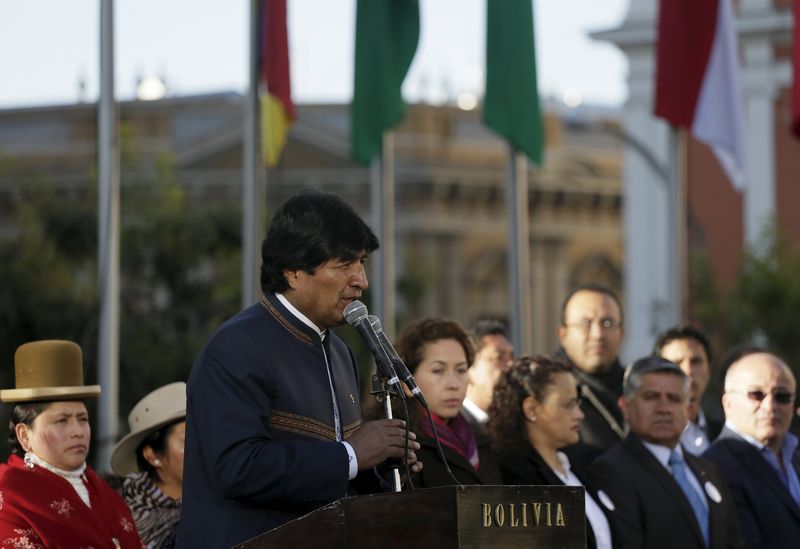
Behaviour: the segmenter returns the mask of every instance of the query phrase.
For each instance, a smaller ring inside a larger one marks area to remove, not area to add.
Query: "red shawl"
[[[68,480],[40,467],[27,468],[20,457],[11,455],[7,464],[0,465],[0,548],[37,548],[54,547],[76,549],[91,547],[96,549],[117,547],[139,549],[144,547],[140,540],[130,513],[122,497],[88,467],[83,476],[89,493],[91,508],[87,507]]]

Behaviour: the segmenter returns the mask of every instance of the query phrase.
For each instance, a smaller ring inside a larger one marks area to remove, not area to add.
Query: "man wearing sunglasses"
[[[734,493],[740,523],[748,547],[795,547],[800,539],[800,456],[797,437],[788,431],[794,412],[796,382],[793,373],[779,357],[767,352],[755,352],[743,356],[731,365],[726,374],[722,402],[726,417],[725,427],[718,438],[704,456],[718,465]]]

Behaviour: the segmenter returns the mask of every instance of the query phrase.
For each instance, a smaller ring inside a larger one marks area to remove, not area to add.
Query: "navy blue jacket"
[[[800,508],[780,479],[777,473],[752,445],[734,432],[726,427],[717,439],[703,456],[716,464],[726,479],[733,493],[742,530],[748,548],[778,548],[797,547],[800,543]],[[795,451],[793,462],[796,471],[800,474],[800,455]]]
[[[326,355],[331,365],[333,382],[345,437],[361,424],[358,375],[353,355],[347,346],[329,330],[323,344],[318,334],[290,313],[274,296],[268,296],[221,325],[197,358],[187,383],[187,414],[182,511],[178,537],[178,548],[228,548],[330,502],[354,493],[348,480],[348,455],[344,445],[336,441],[331,388],[325,360]]]
[[[635,435],[629,434],[627,438],[616,445],[591,464],[589,472],[597,487],[609,496],[615,507],[607,514],[613,523],[616,549],[707,549],[698,524],[689,502],[677,483],[666,469]],[[685,462],[705,489],[710,518],[710,549],[743,548],[732,495],[716,466],[708,461],[684,452]]]

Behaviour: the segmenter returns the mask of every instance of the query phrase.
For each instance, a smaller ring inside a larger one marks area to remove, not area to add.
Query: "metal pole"
[[[682,245],[681,240],[684,235],[681,229],[682,221],[685,217],[685,210],[681,203],[682,189],[679,165],[679,138],[677,129],[671,126],[669,136],[669,180],[667,221],[668,261],[668,313],[667,326],[660,326],[662,330],[668,327],[677,325],[682,317],[681,311],[683,302],[682,295]]]
[[[372,160],[370,167],[370,201],[371,225],[381,245],[371,258],[372,272],[370,279],[371,294],[372,298],[370,306],[374,313],[383,323],[385,319],[384,299],[385,261],[385,238],[383,221],[384,217],[384,207],[385,203],[383,197],[384,190],[382,182],[384,170],[383,166],[384,160],[382,154],[377,154]],[[384,331],[390,337],[390,331]]]
[[[372,290],[374,314],[381,319],[384,331],[390,339],[395,333],[395,207],[394,156],[394,132],[389,131],[384,133],[381,154],[375,156],[370,167],[370,182],[371,188],[370,197],[372,224],[381,245],[374,255],[373,261],[374,269],[370,283]]]
[[[677,174],[676,183],[676,214],[677,264],[676,273],[678,280],[676,319],[676,324],[686,324],[689,320],[689,301],[690,297],[689,286],[688,228],[688,183],[686,137],[686,132],[678,132],[676,144],[676,170]]]
[[[98,335],[98,378],[102,389],[98,410],[98,447],[95,460],[96,470],[109,471],[111,449],[119,432],[119,316],[120,226],[119,222],[120,208],[117,115],[114,95],[113,0],[100,0],[100,94],[98,108],[98,188],[99,211],[98,252],[98,275],[100,290],[100,315]]]
[[[509,144],[507,199],[507,205],[509,224],[509,259],[508,263],[511,319],[510,326],[511,340],[517,355],[529,353],[532,331],[531,327],[530,278],[530,236],[528,202],[527,163],[525,156]]]
[[[395,323],[395,250],[396,246],[395,223],[395,183],[394,172],[395,168],[394,155],[394,131],[384,132],[382,154],[383,154],[382,209],[382,235],[381,246],[383,250],[382,259],[383,266],[382,295],[383,328],[388,337],[394,337],[396,328]]]
[[[391,401],[391,390],[386,385],[385,380],[382,381],[385,393],[384,394],[384,410],[386,419],[393,419],[393,415]],[[398,467],[391,468],[393,472],[392,477],[393,492],[400,492],[402,489],[402,484]]]
[[[260,292],[257,274],[258,265],[257,260],[259,246],[263,232],[261,214],[263,203],[262,165],[259,148],[258,97],[259,78],[258,57],[258,0],[250,0],[250,9],[248,43],[249,60],[248,69],[248,87],[245,100],[243,152],[242,235],[242,309],[252,305],[257,299]]]

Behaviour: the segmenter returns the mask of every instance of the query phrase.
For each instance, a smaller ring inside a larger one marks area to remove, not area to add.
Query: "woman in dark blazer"
[[[473,361],[474,351],[469,337],[457,323],[440,318],[426,318],[410,324],[403,329],[396,344],[398,353],[414,376],[429,406],[432,421],[435,425],[443,453],[452,475],[448,471],[437,448],[427,413],[414,400],[408,399],[409,423],[421,446],[416,452],[417,459],[423,463],[423,470],[413,478],[414,486],[420,488],[458,484],[501,484],[501,476],[488,439],[476,436],[466,419],[460,414],[468,383],[467,371]],[[399,412],[395,417],[403,417]]]
[[[521,357],[503,376],[495,389],[490,410],[488,427],[498,458],[504,484],[515,485],[559,485],[582,486],[586,488],[587,546],[591,549],[610,549],[613,545],[612,533],[606,513],[613,504],[607,496],[593,489],[590,481],[583,472],[572,469],[568,459],[561,449],[579,441],[579,428],[584,416],[579,406],[580,400],[578,388],[568,364],[542,356]]]

